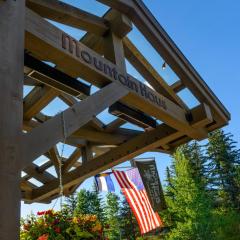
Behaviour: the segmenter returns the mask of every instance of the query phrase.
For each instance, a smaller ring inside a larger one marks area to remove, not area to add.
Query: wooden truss
[[[207,137],[208,133],[227,124],[230,118],[229,113],[163,29],[146,7],[141,0],[97,0],[111,7],[102,18],[57,0],[26,0],[25,15],[24,85],[34,87],[23,99],[23,131],[19,141],[20,148],[18,166],[26,174],[21,177],[21,188],[22,198],[26,203],[39,202],[48,202],[59,196],[59,161],[60,155],[56,145],[64,141],[75,149],[68,158],[64,158],[62,167],[64,194],[69,195],[87,178],[147,151],[156,151],[171,153],[176,147],[193,139],[201,140]],[[132,29],[133,23],[181,80],[169,86],[127,36]],[[51,117],[43,114],[41,110],[58,97],[70,107],[61,113]],[[52,24],[47,19],[55,21],[87,32],[83,38],[79,40],[74,38]],[[200,103],[196,108],[189,109],[186,104],[177,94],[184,89],[190,90]],[[152,89],[126,72],[125,62],[126,58],[152,87]],[[114,121],[106,125],[96,115],[109,108],[109,113],[118,117]],[[127,122],[137,125],[141,130],[126,129],[122,126]],[[43,155],[47,160],[43,165],[37,165],[32,161]],[[29,181],[32,178],[41,182],[43,186],[37,186]],[[99,90],[91,95],[91,85],[96,86]],[[46,170],[55,167],[57,177]],[[54,67],[45,62],[54,63]],[[84,83],[79,78],[91,84]]]

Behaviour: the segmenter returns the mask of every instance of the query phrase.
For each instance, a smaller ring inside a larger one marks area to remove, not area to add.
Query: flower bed
[[[69,217],[68,213],[60,212],[55,212],[51,210],[47,210],[49,211],[38,212],[38,216],[30,215],[26,220],[22,221],[21,226],[21,240],[65,240],[72,239],[70,240],[89,239],[103,239],[103,229],[99,221],[95,215],[78,215],[73,217]]]

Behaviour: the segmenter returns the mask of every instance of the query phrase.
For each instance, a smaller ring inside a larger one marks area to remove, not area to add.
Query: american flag
[[[137,220],[138,224],[140,228],[141,234],[144,234],[157,228],[161,226],[162,222],[158,214],[153,211],[141,178],[138,169],[134,168],[125,172],[113,170],[114,175],[121,188],[121,189],[127,200]]]

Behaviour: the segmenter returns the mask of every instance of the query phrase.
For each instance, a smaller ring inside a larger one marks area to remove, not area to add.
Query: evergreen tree
[[[89,214],[96,215],[102,223],[103,221],[103,210],[101,204],[101,200],[98,196],[98,193],[85,190],[86,189],[81,189],[78,194],[77,197],[77,203],[76,207],[75,212],[79,214]]]
[[[93,203],[92,203],[95,207],[95,216],[96,214],[98,218],[103,225],[105,220],[103,207],[102,200],[102,199],[98,190],[96,182],[94,180],[93,184],[92,199]]]
[[[209,187],[213,194],[216,192],[216,202],[222,206],[227,207],[231,206],[235,208],[239,208],[239,201],[240,189],[238,183],[238,170],[240,163],[240,151],[236,148],[235,143],[231,134],[225,134],[222,130],[218,130],[209,135],[209,142],[207,146],[207,152],[209,156],[208,168],[209,182]]]
[[[120,224],[119,210],[120,210],[119,202],[119,198],[116,194],[112,193],[108,193],[106,199],[105,215],[106,219],[107,228],[105,231],[105,236],[106,236],[111,240],[117,240],[121,239]]]
[[[204,157],[203,148],[197,141],[193,141],[189,143],[181,146],[178,150],[181,151],[188,160],[190,165],[191,165],[191,173],[193,178],[203,187],[207,186],[206,185],[207,180],[206,179],[206,168],[205,166],[207,161],[207,157],[205,155]]]
[[[126,199],[124,195],[121,203],[120,212],[120,221],[121,233],[122,239],[135,240],[137,236],[141,236],[140,235],[138,224]]]
[[[183,154],[179,149],[175,154],[174,159],[175,171],[175,175],[176,175],[173,179],[173,184],[174,188],[171,188],[172,193],[174,196],[174,200],[169,200],[167,197],[168,203],[168,210],[170,214],[174,216],[174,223],[170,232],[167,239],[172,240],[184,240],[201,239],[203,240],[208,239],[212,239],[211,236],[210,220],[211,216],[211,208],[210,201],[201,185],[199,183],[193,176],[193,170],[189,161]]]
[[[167,167],[166,170],[166,181],[165,179],[166,183],[165,196],[171,199],[172,200],[174,200],[174,196],[173,191],[174,188],[173,183],[173,178],[172,173],[169,167]]]
[[[71,216],[73,216],[77,206],[77,198],[76,194],[71,194],[73,195],[68,196],[65,200],[64,206],[63,207],[66,212]]]

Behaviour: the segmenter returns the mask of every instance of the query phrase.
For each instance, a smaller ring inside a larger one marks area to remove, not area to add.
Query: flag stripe
[[[109,173],[102,173],[104,174],[99,174],[95,176],[95,179],[98,187],[98,191],[105,191],[114,192],[115,190],[114,186]]]
[[[133,189],[131,189],[131,187],[126,175],[124,172],[121,172],[120,175],[121,178],[125,184],[126,188],[125,187],[125,191],[129,193],[131,197],[129,200],[130,200],[130,204],[134,207],[139,214],[138,215],[138,219],[137,219],[140,224],[141,227],[142,225],[143,232],[146,232],[147,230],[145,217],[142,211],[141,210],[141,206]]]
[[[152,219],[154,223],[154,227],[155,225],[159,227],[160,227],[160,224],[158,220],[156,215],[157,215],[153,210],[151,206],[151,204],[147,195],[146,189],[144,192],[143,192],[147,203],[151,212]]]
[[[145,223],[144,225],[143,220],[141,214],[141,213],[138,207],[138,204],[134,204],[134,195],[133,191],[128,184],[125,178],[125,176],[122,176],[123,172],[116,172],[116,175],[115,175],[119,183],[121,188],[122,188],[124,195],[125,195],[128,202],[130,206],[133,211],[136,218],[140,227],[140,231],[142,232],[146,232]]]
[[[139,201],[141,205],[141,209],[143,210],[143,216],[145,220],[145,223],[147,227],[147,229],[150,229],[151,224],[149,220],[148,213],[146,208],[146,204],[141,194],[141,191],[139,191],[129,178],[129,182],[132,189],[133,189],[137,196],[137,200]]]
[[[154,229],[156,224],[158,224],[154,221],[155,219],[155,213],[154,213],[148,198],[146,194],[146,190],[144,189],[140,191],[138,191],[138,190],[134,184],[133,185],[132,187],[136,190],[134,191],[136,191],[140,193],[141,195],[141,199],[143,200],[142,202],[144,203],[144,207],[143,208],[147,210],[147,214],[146,217],[148,218],[150,226],[149,229]]]
[[[151,224],[151,228],[154,228],[154,225],[155,223],[152,216],[150,207],[149,206],[147,203],[148,202],[146,202],[146,206],[148,213],[149,219]],[[147,201],[146,200],[145,196],[144,191],[142,191],[141,194],[145,201]]]
[[[131,201],[131,204],[137,207],[139,212],[140,212],[140,219],[138,219],[140,224],[142,224],[142,228],[145,230],[141,231],[141,233],[145,233],[151,230],[148,229],[151,229],[148,224],[146,218],[148,217],[144,211],[143,210],[143,206],[144,205],[140,204],[142,200],[139,196],[140,195],[136,194],[136,190],[135,188],[131,188],[133,187],[129,181],[128,177],[127,176],[123,171],[122,174],[125,178],[125,183],[127,182],[128,184],[126,186],[126,190],[133,193],[133,197],[134,197],[133,201]]]
[[[160,226],[161,225],[161,221],[157,213],[154,212],[152,208],[145,189],[139,190],[135,184],[134,185],[135,180],[134,178],[134,183],[128,176],[125,172],[121,171],[113,171],[114,174],[122,190],[122,191],[126,198],[137,220],[142,234],[146,233]]]

